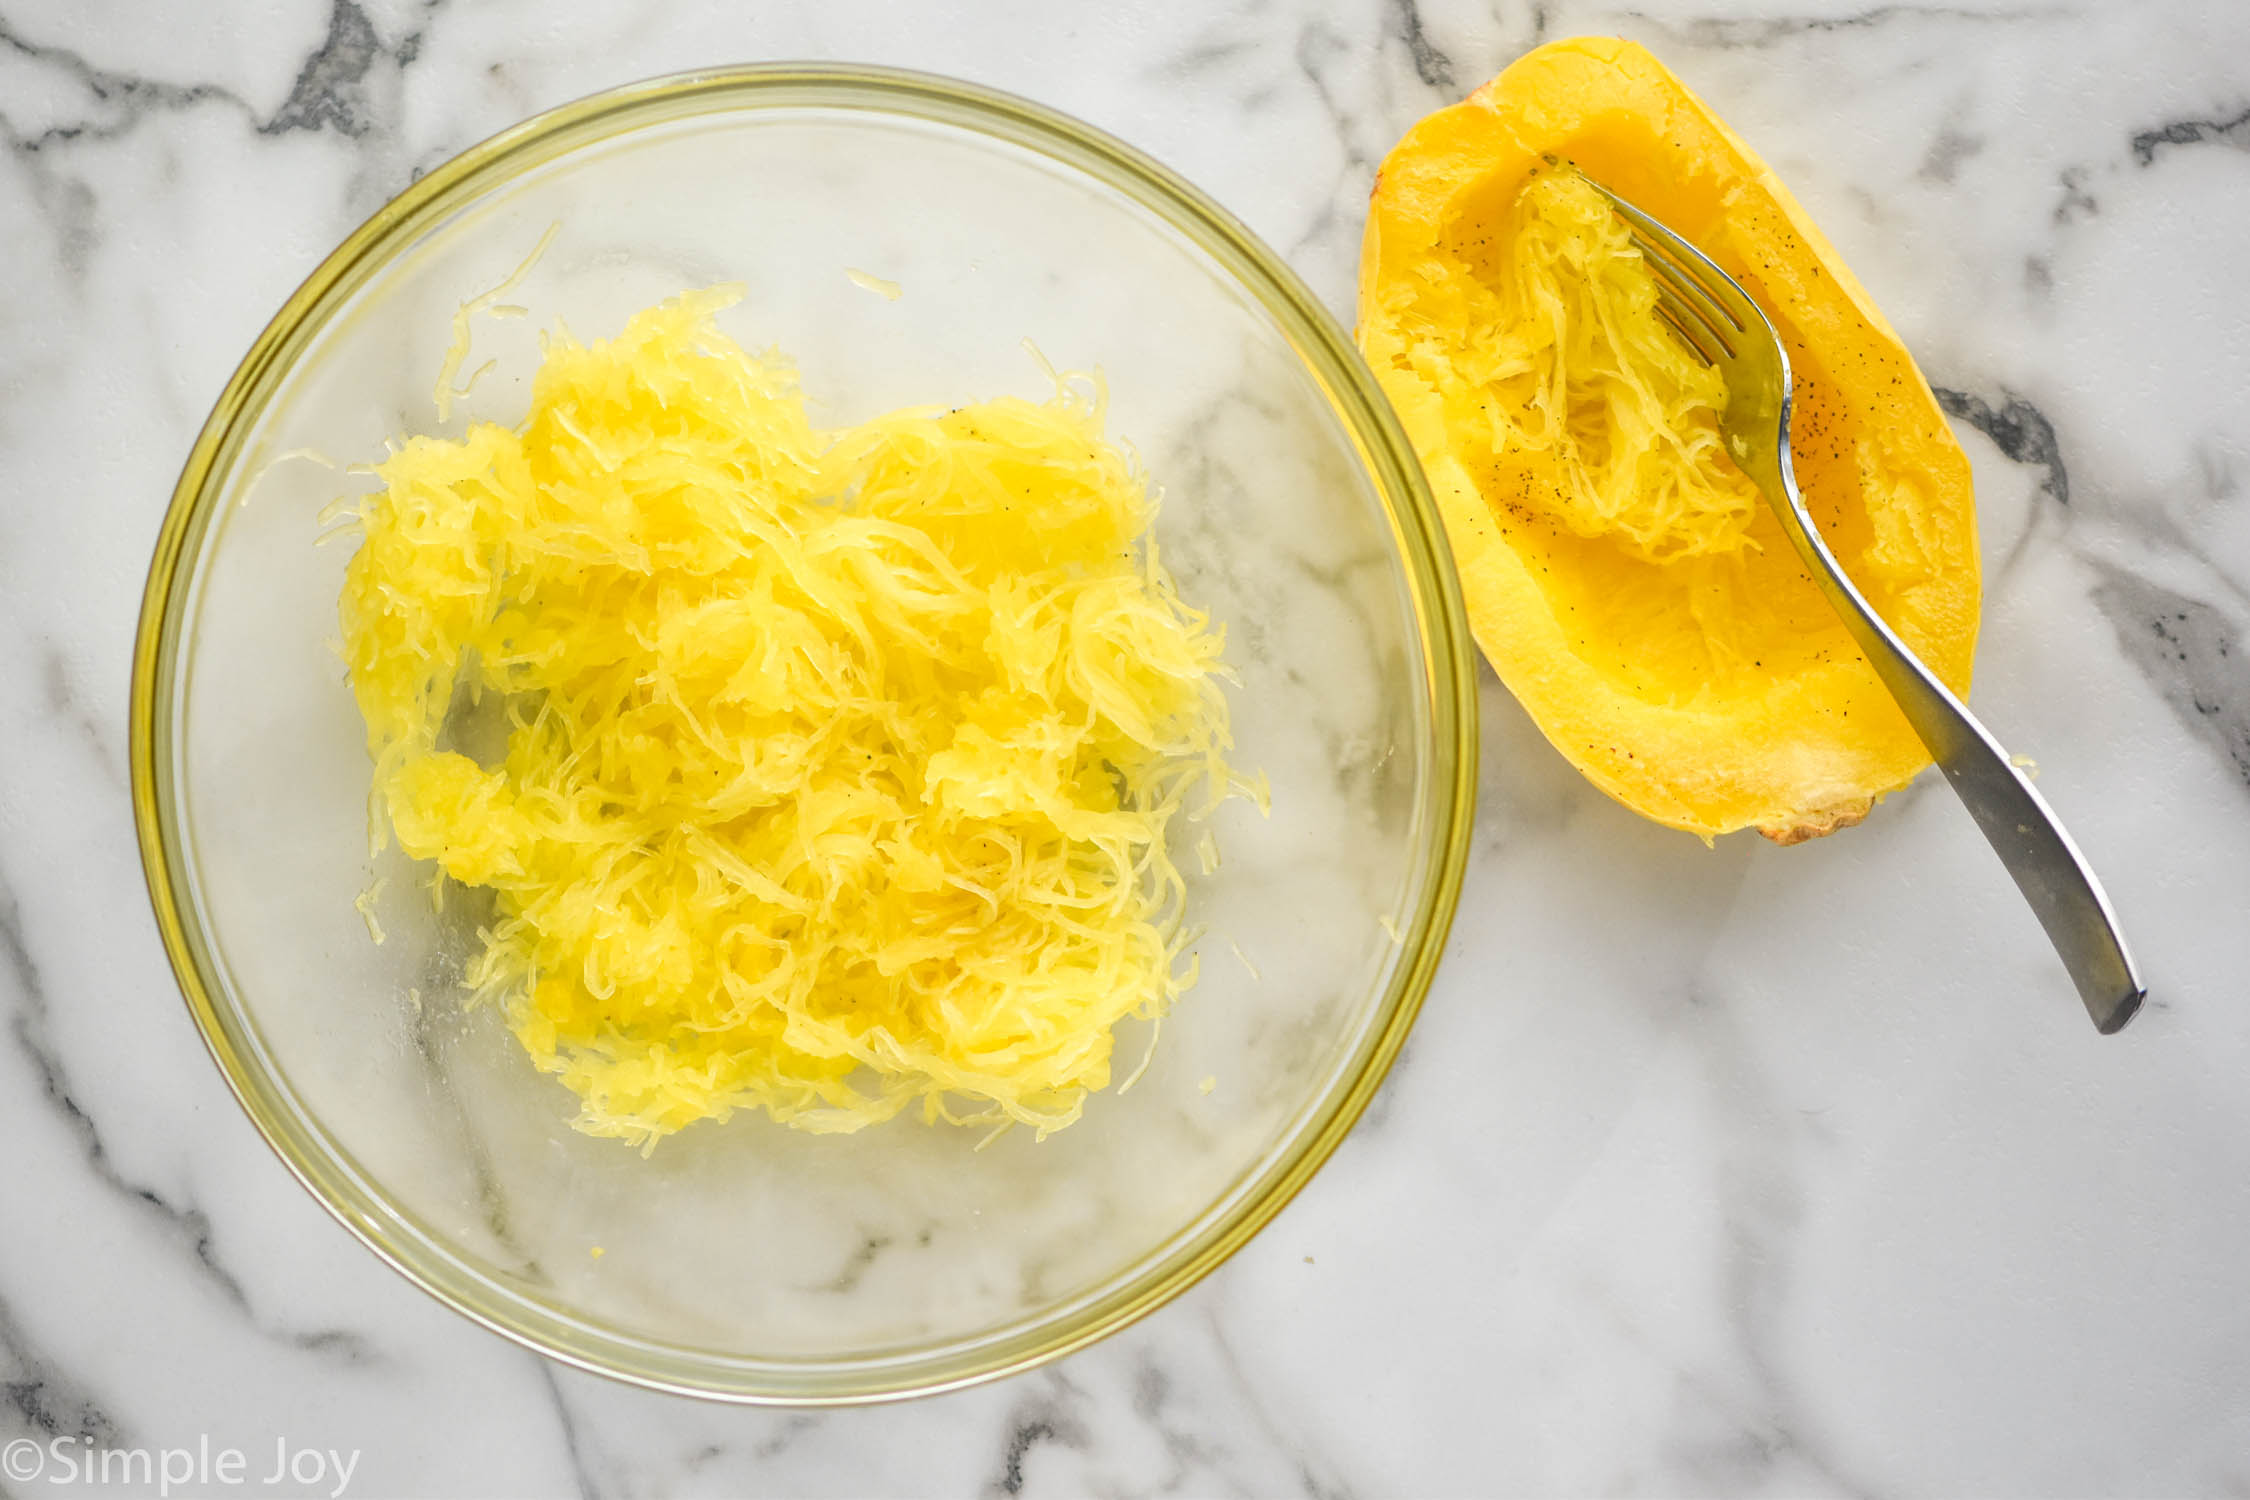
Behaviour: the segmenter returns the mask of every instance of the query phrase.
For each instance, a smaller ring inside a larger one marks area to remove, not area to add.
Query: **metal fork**
[[[2136,1013],[2146,994],[2102,887],[2047,804],[1985,727],[1884,623],[1842,570],[1805,508],[1794,477],[1790,449],[1791,372],[1785,350],[1769,321],[1743,288],[1691,244],[1637,207],[1589,179],[1624,219],[1659,288],[1657,311],[1682,344],[1724,374],[1728,397],[1719,422],[1729,453],[1762,492],[1808,570],[2020,888],[2059,954],[2099,1032],[2114,1034]]]

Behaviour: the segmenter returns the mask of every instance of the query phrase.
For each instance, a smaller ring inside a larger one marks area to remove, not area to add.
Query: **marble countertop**
[[[363,1496],[1103,1494],[2216,1494],[2250,1481],[2250,485],[2250,12],[2235,5],[1751,3],[1652,7],[1500,0],[1142,0],[1126,5],[464,0],[0,0],[0,1050],[0,1444],[244,1450],[243,1491],[310,1450],[289,1489]],[[1848,835],[1785,851],[1739,836],[1709,849],[1612,806],[1561,763],[1487,674],[1478,841],[1447,962],[1385,1094],[1313,1186],[1234,1261],[1173,1305],[1095,1348],[1033,1374],[942,1399],[826,1415],[723,1409],[569,1373],[457,1318],[389,1272],[317,1208],[243,1120],[192,1032],[147,914],[125,782],[126,680],[142,572],[175,475],[201,418],[258,327],[337,240],[415,174],[521,116],[609,84],[713,62],[806,56],[912,64],[1011,88],[1083,116],[1164,158],[1243,215],[1345,316],[1372,167],[1399,133],[1545,36],[1620,31],[1652,45],[1769,157],[1870,286],[1941,392],[1976,467],[1989,590],[1975,702],[2041,780],[2110,886],[2153,985],[2147,1012],[2119,1039],[2097,1038],[1996,861],[1930,777]],[[0,1495],[97,1491],[10,1467]]]

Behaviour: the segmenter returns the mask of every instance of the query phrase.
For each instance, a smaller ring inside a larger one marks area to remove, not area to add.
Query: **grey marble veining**
[[[731,7],[690,0],[282,0],[183,6],[0,1],[0,636],[0,1313],[0,1440],[243,1447],[261,1476],[277,1441],[363,1450],[352,1495],[2060,1494],[2229,1493],[2250,1482],[2250,1321],[2238,1285],[2250,1238],[2250,685],[2250,295],[2250,13],[2233,4],[1533,4],[1502,0],[1271,0],[1234,4]],[[2124,1037],[2097,1039],[1968,820],[1925,780],[1844,836],[1784,852],[1736,838],[1711,849],[1636,820],[1587,789],[1487,677],[1477,849],[1447,963],[1391,1084],[1313,1187],[1223,1271],[1144,1323],[1051,1369],[954,1397],[861,1413],[749,1413],[658,1397],[551,1367],[435,1306],[326,1221],[245,1124],[194,1037],[145,914],[124,777],[125,681],[142,570],[178,464],[235,360],[297,281],[372,208],[451,153],[537,109],[628,79],[717,61],[824,56],[932,67],[1037,96],[1149,148],[1239,212],[1348,317],[1364,194],[1395,137],[1545,37],[1625,32],[1653,46],[1777,166],[1913,345],[1976,465],[1989,589],[1975,701],[2061,809],[2114,892],[2156,993]]]

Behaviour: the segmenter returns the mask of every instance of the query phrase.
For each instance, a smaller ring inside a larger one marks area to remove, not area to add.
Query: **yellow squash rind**
[[[1421,120],[1383,163],[1372,198],[1359,273],[1359,341],[1422,458],[1444,513],[1476,636],[1496,671],[1556,747],[1601,789],[1646,817],[1707,837],[1752,826],[1784,845],[1847,827],[1930,762],[1927,753],[1803,572],[1771,517],[1760,513],[1758,601],[1781,621],[1770,633],[1779,670],[1724,687],[1686,673],[1623,671],[1646,641],[1571,618],[1570,598],[1598,597],[1611,581],[1578,551],[1548,551],[1481,491],[1457,451],[1439,395],[1408,366],[1400,318],[1462,222],[1506,204],[1551,159],[1575,165],[1682,232],[1749,287],[1781,330],[1797,371],[1797,474],[1811,510],[1848,572],[1902,639],[1957,692],[1967,693],[1979,613],[1979,571],[1970,470],[1927,384],[1899,339],[1829,241],[1753,151],[1643,47],[1615,38],[1576,38],[1535,49],[1463,102]],[[1688,632],[1703,628],[1684,606],[1661,618]],[[1616,578],[1618,588],[1653,588],[1644,569]]]

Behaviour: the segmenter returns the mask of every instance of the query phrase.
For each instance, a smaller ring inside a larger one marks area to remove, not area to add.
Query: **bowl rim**
[[[1083,1348],[1171,1301],[1237,1251],[1292,1200],[1353,1127],[1388,1073],[1434,976],[1458,901],[1473,823],[1477,759],[1476,670],[1460,588],[1431,489],[1403,428],[1348,335],[1284,261],[1211,197],[1137,148],[1058,111],[1000,90],[932,74],[872,65],[774,62],[695,70],[611,88],[537,114],[459,153],[378,209],[303,281],[252,343],[200,430],[167,506],[145,584],[132,663],[129,736],[132,805],[144,877],[166,956],[209,1054],[255,1130],[320,1205],[396,1273],[472,1321],[552,1360],[654,1390],[753,1405],[840,1406],[934,1394],[1016,1374]],[[191,888],[175,773],[175,709],[184,629],[199,579],[187,573],[222,499],[215,484],[305,348],[357,289],[421,234],[483,193],[572,150],[640,126],[734,108],[837,108],[947,125],[1019,148],[1096,179],[1189,238],[1272,316],[1337,411],[1388,509],[1420,634],[1435,797],[1422,899],[1401,933],[1402,956],[1357,1068],[1280,1150],[1264,1182],[1211,1220],[1209,1212],[1124,1272],[1041,1317],[897,1357],[759,1358],[688,1349],[604,1327],[496,1280],[401,1210],[300,1105],[254,1033],[231,1024],[207,935],[182,897]]]

